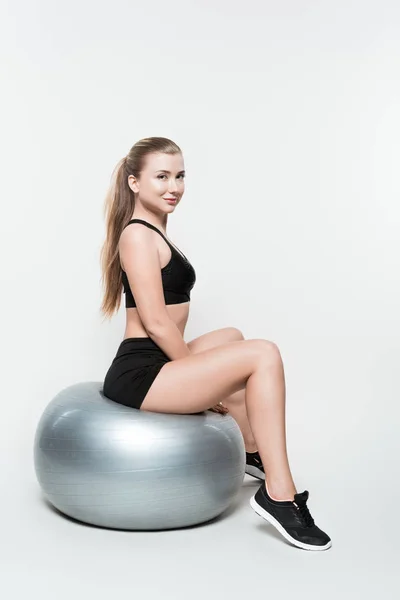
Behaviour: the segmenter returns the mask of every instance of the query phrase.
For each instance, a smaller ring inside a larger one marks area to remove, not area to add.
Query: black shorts
[[[137,337],[123,339],[120,345],[105,378],[103,386],[103,392],[105,396],[116,402],[130,407],[139,409],[149,389],[163,366],[171,360],[151,338]]]

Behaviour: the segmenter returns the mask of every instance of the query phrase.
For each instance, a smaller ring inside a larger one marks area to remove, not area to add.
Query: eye
[[[166,177],[166,174],[160,174],[162,175],[158,175],[157,178],[158,178]],[[181,174],[177,177],[181,177],[182,179],[186,176],[183,174]]]

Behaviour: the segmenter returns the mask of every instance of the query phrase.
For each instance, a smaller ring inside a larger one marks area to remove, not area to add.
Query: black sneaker
[[[271,498],[268,494],[265,484],[264,483],[250,500],[250,504],[257,514],[271,523],[291,543],[300,548],[308,550],[325,550],[331,547],[332,543],[330,537],[324,532],[316,526],[312,517],[306,504],[310,493],[306,489],[305,492],[294,494],[294,501],[278,501]]]
[[[265,476],[264,467],[262,463],[261,458],[258,451],[250,453],[246,451],[246,459],[245,472],[250,475],[261,480],[265,480]]]

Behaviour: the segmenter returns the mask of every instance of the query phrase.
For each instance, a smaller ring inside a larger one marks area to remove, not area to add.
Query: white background
[[[184,199],[168,222],[168,235],[193,263],[197,275],[185,341],[227,325],[241,329],[246,338],[265,338],[277,342],[284,360],[287,380],[287,431],[290,462],[299,491],[310,489],[309,505],[318,525],[332,536],[333,548],[329,553],[312,553],[318,564],[305,564],[307,554],[283,547],[286,553],[272,570],[277,540],[266,551],[246,524],[247,562],[241,560],[206,554],[193,566],[197,589],[185,592],[167,579],[155,581],[163,560],[147,559],[153,594],[175,599],[206,592],[205,577],[220,582],[227,594],[248,595],[266,593],[341,598],[374,597],[384,581],[389,588],[384,598],[396,598],[395,553],[398,536],[400,359],[399,286],[400,6],[395,0],[167,1],[1,1],[1,86],[1,343],[2,384],[0,456],[3,483],[0,501],[9,543],[0,552],[8,598],[25,598],[19,573],[30,573],[32,590],[44,596],[40,584],[56,570],[49,557],[40,559],[37,553],[46,523],[33,468],[33,437],[43,409],[58,391],[78,381],[102,381],[124,333],[125,308],[109,322],[102,322],[99,252],[104,239],[103,201],[114,166],[142,136],[168,136],[182,148],[187,173]],[[66,550],[64,544],[72,525],[67,523],[57,539],[59,576],[66,583],[57,596],[114,590],[116,571],[121,583],[141,549],[132,552],[122,570],[99,571],[108,561],[106,536],[96,564],[97,588],[92,586],[89,549],[82,550],[80,582],[71,557],[83,540]],[[29,535],[39,509],[44,523]],[[180,563],[175,574],[181,581],[186,567]],[[123,589],[135,594],[134,580]],[[285,564],[294,576],[287,578]]]

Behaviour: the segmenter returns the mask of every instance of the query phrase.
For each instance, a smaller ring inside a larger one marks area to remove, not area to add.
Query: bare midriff
[[[137,310],[137,308],[126,308],[126,326],[124,335],[124,339],[134,337],[149,337],[148,333],[143,326]],[[185,302],[185,303],[170,305],[166,305],[166,309],[171,319],[176,325],[181,333],[182,337],[184,336],[185,329],[189,314],[189,310],[190,302]]]

